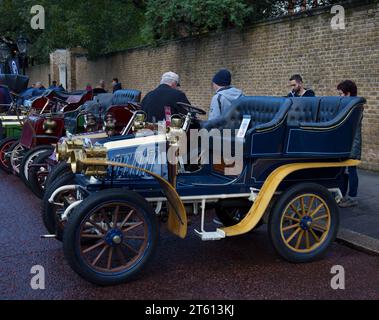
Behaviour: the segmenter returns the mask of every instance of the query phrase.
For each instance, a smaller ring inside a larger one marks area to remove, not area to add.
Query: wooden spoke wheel
[[[7,138],[0,141],[0,167],[6,171],[7,172],[11,172],[7,158],[7,153],[8,153],[10,148],[16,141],[16,139],[14,138]]]
[[[33,166],[30,167],[28,171],[28,177],[29,187],[38,198],[42,199],[44,192],[48,175],[50,171],[50,166],[47,161],[51,155],[52,151],[51,150],[44,152],[37,157],[34,161]]]
[[[337,204],[329,191],[320,185],[307,183],[297,185],[284,192],[279,198],[271,214],[269,224],[269,232],[271,240],[275,248],[282,257],[292,262],[306,262],[315,260],[324,255],[330,245],[335,239],[339,223],[339,212]]]
[[[19,175],[20,171],[20,167],[24,156],[27,151],[27,149],[20,144],[21,143],[16,142],[9,148],[10,154],[9,161],[10,167],[14,174]]]
[[[73,212],[66,226],[64,236],[64,249],[65,255],[72,268],[80,275],[90,282],[101,285],[111,285],[126,282],[141,271],[151,257],[156,245],[158,233],[157,220],[153,210],[147,202],[136,193],[128,191],[124,194],[118,190],[109,190],[105,192],[96,193],[90,196]]]
[[[48,145],[44,146],[39,146],[30,150],[26,152],[25,153],[22,159],[19,169],[19,175],[21,179],[25,184],[27,187],[31,188],[29,181],[29,171],[32,165],[34,165],[36,159],[42,154],[43,154],[48,151],[52,151],[53,150],[52,146]]]

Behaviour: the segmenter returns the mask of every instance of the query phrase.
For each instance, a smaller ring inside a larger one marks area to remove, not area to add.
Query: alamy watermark
[[[45,290],[45,270],[43,266],[39,265],[36,265],[32,267],[30,271],[31,275],[33,275],[30,282],[30,285],[33,290]]]
[[[30,13],[33,15],[33,16],[30,22],[31,28],[34,30],[44,30],[45,28],[45,10],[43,6],[39,5],[34,5],[31,9]]]
[[[343,6],[340,5],[336,5],[331,8],[331,13],[335,15],[332,19],[331,22],[331,26],[332,30],[345,30],[346,26],[345,21],[345,10]]]
[[[174,165],[180,164],[183,165],[204,165],[211,164],[224,166],[224,173],[231,176],[238,175],[243,171],[243,165],[245,136],[240,134],[240,130],[225,129],[221,130],[217,129],[213,129],[209,131],[205,129],[198,130],[194,129],[189,130],[188,135],[185,131],[179,130],[168,135],[169,147],[167,147],[166,140],[166,128],[159,126],[157,135],[152,131],[147,136],[147,140],[152,137],[151,142],[138,145],[135,152],[135,163],[142,166],[147,165],[164,165],[168,163]],[[147,130],[145,130],[142,137],[146,137]],[[139,134],[135,135],[138,139]],[[151,156],[156,154],[158,156]]]
[[[333,274],[334,275],[331,280],[330,285],[333,290],[345,290],[345,270],[343,266],[339,265],[334,265],[331,269],[331,274]]]

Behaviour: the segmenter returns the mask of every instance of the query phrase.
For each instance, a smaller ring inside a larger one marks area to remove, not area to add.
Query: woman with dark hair
[[[358,205],[358,199],[357,201],[359,180],[357,171],[357,167],[348,167],[348,178],[341,191],[344,197],[342,201],[339,204],[340,207],[344,208],[356,206]],[[340,96],[352,97],[357,96],[358,92],[357,86],[353,81],[349,80],[345,80],[338,85],[337,89]],[[361,132],[361,121],[357,131],[354,140],[352,151],[353,158],[360,159],[361,157],[361,147],[362,143]]]

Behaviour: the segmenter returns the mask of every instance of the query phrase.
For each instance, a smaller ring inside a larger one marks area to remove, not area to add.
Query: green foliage
[[[147,3],[146,18],[147,16],[147,27],[150,31],[154,39],[169,39],[184,36],[195,35],[205,33],[214,30],[220,30],[229,27],[242,27],[245,23],[252,11],[243,0],[149,0]]]
[[[48,54],[55,49],[81,46],[87,49],[91,58],[103,54],[124,49],[144,43],[140,30],[142,29],[145,20],[144,11],[136,7],[132,1],[116,0],[39,0],[38,4],[45,8],[46,18],[46,30],[32,30],[30,26],[31,15],[30,10],[37,1],[29,0],[0,0],[0,34],[15,39],[22,33],[28,37],[32,45],[29,54],[41,60],[46,61]]]
[[[56,49],[80,46],[88,50],[90,57],[95,57],[100,55],[162,40],[202,34],[216,30],[221,30],[232,27],[240,28],[262,19],[285,14],[289,1],[282,0],[135,0],[0,0],[0,34],[15,39],[22,33],[28,37],[31,43],[29,55],[35,57],[39,63],[47,60],[49,53]],[[31,15],[30,11],[32,6],[38,4],[45,8],[46,16],[46,30],[32,30],[30,26]],[[332,3],[340,0],[324,0],[324,4]]]

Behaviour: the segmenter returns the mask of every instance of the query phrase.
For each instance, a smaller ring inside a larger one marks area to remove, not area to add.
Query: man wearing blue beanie
[[[232,78],[230,71],[226,69],[223,69],[216,73],[212,80],[213,84],[213,88],[216,93],[212,100],[210,108],[209,121],[227,113],[231,106],[233,101],[244,95],[242,91],[231,86]]]

